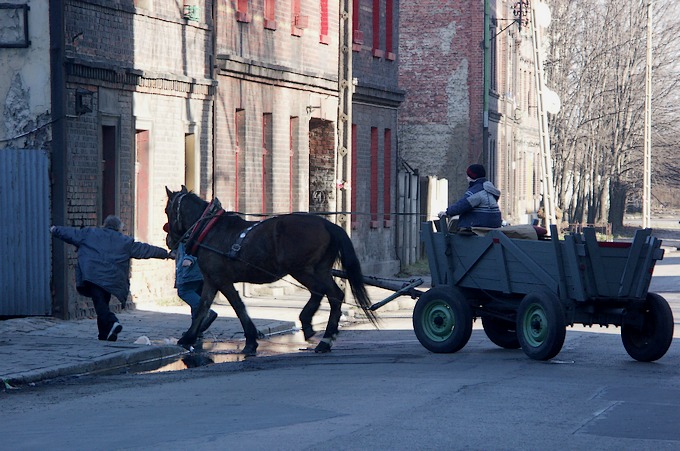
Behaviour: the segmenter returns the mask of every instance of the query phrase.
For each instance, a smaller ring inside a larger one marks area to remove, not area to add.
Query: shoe
[[[198,334],[200,335],[208,329],[218,316],[217,313],[212,310],[210,310],[207,316],[202,322],[199,328]]]
[[[122,331],[122,326],[119,322],[115,322],[112,326],[106,338],[107,341],[115,342],[117,339],[118,334]]]

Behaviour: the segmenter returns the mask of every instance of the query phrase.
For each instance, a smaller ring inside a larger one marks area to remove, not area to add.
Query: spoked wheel
[[[566,334],[566,321],[563,307],[558,298],[552,293],[546,291],[530,293],[525,296],[519,306],[517,317],[517,335],[521,346],[526,355],[535,360],[549,360],[559,353],[563,345]]]
[[[655,293],[648,293],[644,310],[640,312],[643,316],[643,322],[642,329],[625,323],[625,317],[622,325],[621,336],[624,347],[630,356],[638,361],[647,362],[655,361],[665,355],[672,342],[674,330],[674,321],[672,311],[667,301],[661,296]]]
[[[495,344],[500,347],[507,349],[516,349],[520,348],[520,343],[517,334],[515,322],[504,320],[498,318],[487,316],[482,316],[482,326],[488,338]]]
[[[451,287],[435,287],[421,295],[415,306],[413,314],[413,325],[416,336],[422,345],[427,349],[435,353],[453,353],[463,348],[470,339],[472,331],[472,311],[470,306],[459,290]]]

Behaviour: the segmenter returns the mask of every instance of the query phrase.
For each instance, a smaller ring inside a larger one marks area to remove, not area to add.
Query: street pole
[[[651,98],[652,90],[651,86],[652,68],[652,34],[651,30],[652,18],[652,10],[651,6],[652,0],[647,0],[646,8],[647,12],[647,32],[646,55],[645,103],[644,130],[643,182],[643,200],[642,227],[647,228],[651,227],[650,209],[651,199]]]
[[[351,190],[355,181],[351,179],[351,154],[356,150],[351,148],[351,126],[353,85],[352,80],[352,0],[340,0],[339,5],[340,9],[338,63],[338,102],[337,136],[338,138],[336,160],[336,211],[351,212]],[[345,213],[337,216],[337,221],[350,236],[351,233],[351,216]]]

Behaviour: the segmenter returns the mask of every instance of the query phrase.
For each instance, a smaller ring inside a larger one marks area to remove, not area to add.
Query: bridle
[[[174,244],[170,249],[175,249],[184,239],[191,227],[185,232],[183,236],[176,240],[176,236],[175,230],[178,230],[181,225],[181,205],[182,201],[189,192],[178,192],[171,200],[169,208],[169,212],[172,213],[176,206],[176,215],[168,215],[168,220],[166,232],[173,242]]]
[[[169,212],[172,213],[176,205],[176,213],[173,221],[170,214],[169,217],[168,227],[166,231],[174,244],[171,248],[174,249],[181,243],[185,241],[188,254],[193,255],[198,247],[209,231],[220,217],[225,213],[217,199],[213,199],[207,206],[197,221],[190,226],[178,240],[175,239],[176,234],[173,230],[178,230],[181,225],[181,204],[183,199],[190,192],[180,192],[170,201]]]

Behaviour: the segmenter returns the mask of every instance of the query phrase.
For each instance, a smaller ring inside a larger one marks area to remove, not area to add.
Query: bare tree
[[[624,214],[630,199],[638,198],[641,191],[644,116],[646,48],[646,0],[623,2],[611,0],[554,0],[550,3],[553,21],[546,35],[549,40],[549,49],[546,56],[546,81],[562,98],[562,110],[550,118],[550,128],[557,198],[567,221],[574,223],[597,223],[607,221],[616,229],[622,227]],[[667,140],[662,143],[667,156],[680,136],[671,117],[677,113],[678,103],[670,101],[672,89],[677,86],[677,66],[673,63],[678,55],[679,34],[676,25],[669,19],[672,8],[678,9],[672,0],[654,0],[654,13],[662,18],[654,29],[654,100],[658,99],[658,108],[653,111],[654,137],[662,131]],[[666,173],[680,174],[672,163]]]

